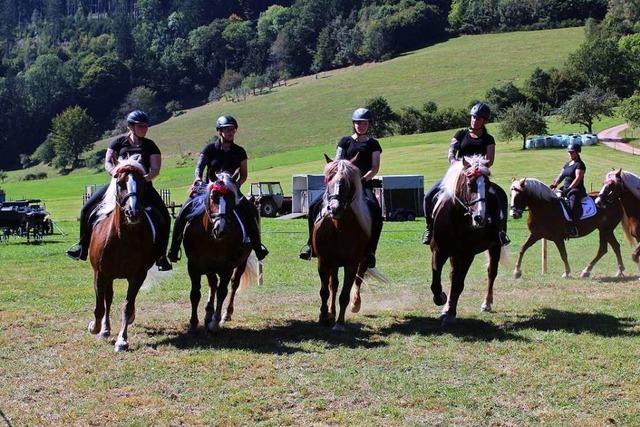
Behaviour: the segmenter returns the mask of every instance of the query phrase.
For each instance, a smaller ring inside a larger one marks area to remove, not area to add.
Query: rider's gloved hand
[[[198,179],[196,179],[188,191],[189,195],[190,196],[197,192],[200,187],[202,184],[202,180]]]

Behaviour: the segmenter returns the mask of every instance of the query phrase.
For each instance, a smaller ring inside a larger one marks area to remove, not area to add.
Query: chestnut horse
[[[445,305],[440,319],[443,327],[454,323],[457,315],[457,304],[464,287],[465,278],[476,254],[487,251],[489,256],[487,291],[485,299],[481,307],[482,311],[491,311],[493,302],[493,287],[500,259],[504,255],[498,236],[499,221],[489,222],[487,212],[487,198],[492,185],[489,180],[490,173],[486,159],[482,156],[473,156],[451,165],[442,181],[440,193],[434,209],[433,238],[430,246],[432,253],[432,286],[433,300],[436,305]],[[443,267],[449,258],[451,265],[451,286],[449,300],[442,290],[441,275]]]
[[[554,242],[559,252],[565,268],[562,277],[566,278],[570,276],[570,269],[564,240],[567,236],[567,221],[563,214],[562,201],[551,188],[539,180],[532,178],[525,178],[513,182],[511,186],[511,214],[514,219],[520,219],[525,210],[529,209],[528,226],[530,235],[520,250],[514,271],[514,277],[519,279],[522,275],[521,266],[522,259],[526,250],[541,238]],[[622,208],[619,202],[615,202],[597,210],[594,216],[578,221],[577,228],[580,237],[586,236],[598,228],[599,234],[599,246],[597,254],[581,273],[581,277],[589,277],[594,266],[607,251],[607,243],[611,246],[616,256],[618,264],[617,278],[623,275],[624,265],[620,252],[620,246],[614,234],[614,229],[623,217]],[[591,193],[588,197],[595,198]]]
[[[311,236],[311,244],[318,261],[318,271],[321,282],[321,307],[318,321],[322,324],[330,325],[334,323],[333,331],[345,331],[345,315],[354,281],[357,282],[351,311],[358,312],[360,304],[359,287],[367,269],[366,260],[371,232],[371,215],[364,196],[359,169],[348,160],[340,160],[332,161],[325,155],[327,163],[324,172],[326,188],[322,198],[321,218],[315,222]],[[338,272],[340,267],[344,268],[343,284],[339,299],[340,309],[336,322],[336,298],[339,285]]]
[[[201,275],[207,275],[210,291],[205,310],[205,325],[208,331],[214,332],[218,330],[222,322],[229,321],[234,310],[234,298],[239,286],[257,281],[258,261],[253,253],[242,223],[234,208],[241,196],[235,182],[228,173],[217,174],[217,180],[205,187],[206,192],[197,196],[194,200],[196,207],[184,234],[184,247],[188,261],[187,266],[192,285],[190,295],[192,309],[190,321],[190,330],[195,333],[199,322],[197,311],[201,295]],[[228,293],[228,285],[231,280],[232,287],[231,297],[224,317],[222,311],[224,301]]]
[[[91,333],[106,338],[110,333],[109,315],[113,297],[113,279],[127,279],[128,283],[127,293],[122,312],[121,329],[115,344],[115,351],[123,351],[128,349],[127,328],[135,319],[135,300],[150,267],[154,264],[156,257],[154,246],[154,229],[149,216],[142,205],[146,183],[144,177],[144,168],[139,162],[139,156],[133,156],[125,161],[121,159],[113,174],[112,179],[102,201],[96,208],[97,222],[93,230],[89,250],[89,258],[94,271],[94,287],[96,295],[95,319],[91,321],[88,328]]]
[[[632,259],[635,263],[639,263],[640,249],[640,177],[628,171],[624,171],[621,169],[616,172],[611,172],[607,174],[603,186],[596,199],[596,203],[599,207],[603,208],[609,205],[620,203],[623,209],[623,213],[622,224],[625,235],[630,244],[634,244],[633,239],[635,238],[636,245],[632,253]]]

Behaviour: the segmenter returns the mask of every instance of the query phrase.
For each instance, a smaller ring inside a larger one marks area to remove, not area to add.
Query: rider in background
[[[366,200],[372,216],[372,228],[369,257],[366,264],[370,268],[375,267],[376,261],[375,255],[377,248],[383,224],[382,211],[373,193],[373,185],[372,180],[380,169],[382,148],[377,140],[368,134],[371,129],[372,116],[370,111],[364,108],[359,108],[352,113],[352,122],[354,133],[350,136],[346,136],[338,140],[335,160],[348,160],[353,159],[359,154],[354,164],[360,171]],[[318,197],[309,207],[308,219],[309,237],[306,246],[300,251],[299,258],[307,260],[312,257],[311,238],[314,224],[322,203],[322,199]]]
[[[470,128],[457,131],[451,141],[448,156],[450,165],[462,160],[465,156],[482,155],[488,160],[489,168],[493,165],[495,158],[495,138],[489,134],[485,125],[489,120],[491,113],[489,106],[483,103],[477,103],[470,109]],[[499,222],[499,239],[502,245],[506,245],[510,242],[506,232],[506,228],[508,200],[505,192],[496,186],[492,186],[490,192],[494,191],[495,197],[489,197],[489,206]],[[426,229],[424,233],[422,243],[427,245],[431,243],[433,222],[433,208],[440,188],[441,180],[438,180],[424,196],[424,210],[426,222]]]
[[[568,200],[570,207],[570,212],[572,220],[569,230],[569,237],[579,237],[577,226],[581,210],[581,201],[587,194],[584,184],[584,178],[586,170],[586,166],[580,157],[581,145],[576,143],[571,143],[567,149],[571,160],[564,165],[560,173],[550,186],[551,189],[555,189],[562,180],[564,180],[564,184],[561,188],[562,195]]]
[[[111,176],[118,163],[118,158],[127,158],[137,154],[141,155],[140,163],[144,166],[146,173],[144,177],[147,183],[144,193],[145,197],[144,202],[146,206],[154,208],[162,217],[158,224],[157,240],[156,245],[161,254],[156,263],[160,271],[167,271],[173,268],[165,256],[168,243],[171,221],[169,213],[161,197],[152,185],[152,180],[159,176],[162,160],[161,153],[157,145],[151,140],[146,137],[149,125],[149,118],[142,110],[133,110],[127,117],[128,133],[113,140],[105,155],[105,169]],[[103,198],[109,186],[105,186],[93,193],[81,210],[80,219],[80,236],[79,243],[66,252],[69,257],[78,260],[87,260],[88,251],[95,219],[92,214],[98,204]]]
[[[175,262],[179,259],[179,251],[188,217],[193,211],[192,196],[200,186],[207,182],[213,182],[217,180],[216,173],[228,172],[235,180],[239,189],[246,180],[248,175],[247,158],[246,151],[234,141],[238,126],[236,119],[228,115],[218,117],[216,123],[217,137],[213,142],[206,145],[201,152],[197,162],[191,196],[184,204],[175,221],[171,248],[169,252],[169,259]],[[235,210],[242,219],[251,242],[252,248],[256,252],[256,257],[260,260],[264,259],[268,253],[266,246],[262,245],[258,221],[259,214],[255,206],[243,196],[240,202],[236,205]]]

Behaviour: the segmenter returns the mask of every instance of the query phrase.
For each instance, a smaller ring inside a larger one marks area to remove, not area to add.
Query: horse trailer
[[[390,221],[412,221],[417,217],[424,216],[423,208],[424,188],[424,177],[419,175],[388,175],[375,178],[381,182],[379,188],[374,188],[374,193],[382,209],[384,219]]]
[[[309,205],[317,198],[321,197],[325,190],[324,175],[318,174],[300,174],[292,176],[292,200],[291,213],[308,214]]]

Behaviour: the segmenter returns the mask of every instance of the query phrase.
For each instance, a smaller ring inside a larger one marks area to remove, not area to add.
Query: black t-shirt
[[[126,136],[121,136],[112,141],[109,148],[115,152],[117,156],[126,159],[135,154],[141,154],[141,163],[144,167],[146,172],[149,173],[150,163],[150,155],[161,154],[161,153],[157,145],[152,140],[145,138],[139,138],[139,145],[132,145],[131,140]]]
[[[370,138],[365,142],[359,142],[354,140],[352,136],[345,136],[338,141],[337,146],[344,151],[344,158],[348,160],[353,159],[359,152],[360,154],[354,164],[360,171],[363,177],[372,167],[372,158],[374,152],[382,152],[382,149],[378,141],[374,138]]]
[[[575,179],[577,170],[582,170],[586,172],[586,166],[584,162],[579,158],[575,162],[571,161],[567,162],[563,167],[562,172],[560,179],[564,179],[564,183],[563,188],[568,189],[571,184]],[[584,178],[577,188],[586,194],[586,189],[584,185]]]
[[[205,146],[201,153],[204,158],[203,160],[207,167],[207,176],[211,182],[216,180],[216,173],[226,172],[233,175],[240,166],[242,161],[246,160],[248,158],[245,150],[240,146],[232,142],[228,151],[223,150],[222,146],[222,142],[219,140]]]
[[[469,130],[465,129],[456,132],[453,138],[457,141],[451,144],[450,151],[450,161],[452,157],[459,160],[466,156],[481,155],[486,156],[488,147],[495,144],[494,138],[485,130],[481,136],[477,138],[474,138],[470,136]]]

